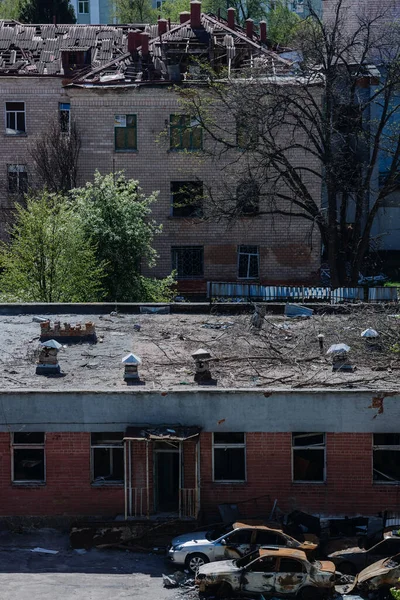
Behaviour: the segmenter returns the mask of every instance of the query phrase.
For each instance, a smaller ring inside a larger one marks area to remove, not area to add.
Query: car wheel
[[[317,600],[323,597],[323,591],[314,587],[309,586],[301,589],[297,597],[301,599],[299,600]]]
[[[233,595],[233,591],[231,586],[226,582],[222,582],[218,587],[215,593],[216,598],[231,598]]]
[[[341,562],[337,567],[337,571],[345,575],[350,575],[354,576],[358,573],[354,565],[350,562]]]
[[[194,573],[196,573],[199,568],[205,564],[210,562],[208,557],[205,555],[201,553],[193,553],[195,554],[190,554],[186,559],[185,563],[187,568]]]

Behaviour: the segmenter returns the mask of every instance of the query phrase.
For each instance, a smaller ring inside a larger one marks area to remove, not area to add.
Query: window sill
[[[251,282],[251,281],[256,282],[258,283],[260,280],[260,278],[258,277],[247,278],[241,277],[236,278],[240,281],[244,281]]]
[[[400,481],[373,481],[373,485],[382,486],[388,485],[391,486],[398,486],[400,485]]]
[[[190,149],[184,148],[180,149],[175,149],[169,148],[171,149],[167,150],[167,153],[191,153],[189,154],[198,153],[202,153],[205,151],[202,149]]]
[[[37,488],[44,487],[46,486],[46,482],[42,482],[38,481],[39,482],[20,481],[22,482],[17,481],[13,481],[12,483],[12,487],[16,487],[21,488],[19,487],[30,488]]]
[[[172,215],[168,215],[167,218],[169,220],[188,220],[192,221],[197,220],[204,220],[204,216],[199,216],[195,215],[191,216],[184,216]]]
[[[292,485],[298,486],[299,485],[316,485],[320,486],[321,485],[326,485],[327,482],[325,481],[292,481]]]
[[[222,480],[223,481],[217,480],[219,481],[213,481],[213,484],[218,485],[237,485],[242,486],[247,484],[247,481],[243,480],[232,480],[234,481]]]
[[[114,153],[117,154],[121,154],[126,153],[131,154],[135,154],[139,153],[138,149],[114,149]]]
[[[176,276],[176,280],[179,281],[204,281],[204,276],[198,276],[182,277]]]
[[[96,488],[102,488],[104,487],[113,488],[117,487],[118,488],[124,487],[124,482],[120,481],[121,482],[106,481],[102,481],[100,482],[93,482],[91,483],[91,487]]]
[[[9,138],[21,138],[28,137],[28,134],[26,133],[12,134],[4,133],[4,137]]]

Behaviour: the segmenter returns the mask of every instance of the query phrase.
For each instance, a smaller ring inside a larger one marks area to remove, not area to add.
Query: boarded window
[[[213,477],[214,481],[246,481],[245,453],[245,438],[244,433],[213,433],[213,440],[214,472]]]
[[[325,479],[325,434],[321,433],[292,433],[292,440],[293,466],[293,481],[308,482],[323,482]]]
[[[171,181],[171,194],[172,216],[177,217],[202,217],[203,186],[202,182],[190,181]]]
[[[18,135],[26,133],[25,114],[25,102],[6,102],[6,134],[11,135]]]
[[[392,433],[390,434],[373,434],[373,477],[374,481],[385,483],[400,483],[400,434]]]
[[[116,115],[114,121],[115,143],[115,152],[122,152],[137,151],[137,115]]]
[[[252,246],[242,245],[238,247],[238,278],[249,279],[254,279],[259,277],[259,251],[257,246]]]
[[[191,151],[202,150],[203,140],[202,128],[196,118],[193,118],[188,115],[170,115],[170,150],[182,150]]]
[[[92,468],[92,479],[93,483],[122,483],[124,480],[124,460],[123,437],[123,433],[108,432],[106,433],[91,433],[91,440]]]
[[[42,432],[34,432],[30,433],[22,432],[17,432],[12,435],[12,481],[15,483],[45,483],[45,434]]]
[[[172,259],[172,268],[177,272],[177,279],[186,279],[199,278],[203,277],[204,261],[203,257],[204,253],[202,245],[193,247],[189,246],[184,246],[182,247],[171,247]]]

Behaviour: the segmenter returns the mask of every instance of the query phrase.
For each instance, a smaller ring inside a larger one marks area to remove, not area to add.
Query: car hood
[[[302,550],[306,552],[309,551],[315,550],[318,548],[318,544],[314,543],[310,541],[303,541],[305,542],[301,542],[299,546],[296,547],[297,550]]]
[[[212,562],[201,566],[198,570],[197,577],[200,575],[207,576],[218,576],[224,573],[232,573],[242,570],[236,566],[236,562],[233,560],[226,560],[224,561]]]
[[[335,573],[336,569],[336,567],[334,563],[330,561],[319,561],[320,565],[320,571],[330,572],[331,573]]]
[[[337,551],[332,553],[328,555],[328,558],[332,558],[339,557],[346,555],[353,554],[365,553],[366,551],[367,550],[357,547],[352,547],[354,548],[349,548]]]
[[[191,542],[195,544],[203,543],[204,544],[208,544],[212,543],[206,538],[207,532],[202,530],[201,532],[197,532],[185,534],[180,535],[174,538],[171,542],[171,546],[177,546],[189,543]]]
[[[367,580],[382,574],[393,569],[393,564],[389,567],[383,564],[388,561],[388,557],[378,561],[369,566],[361,571],[356,578],[358,583],[361,583]]]

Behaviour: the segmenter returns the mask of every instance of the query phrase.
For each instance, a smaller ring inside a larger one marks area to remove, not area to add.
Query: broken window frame
[[[114,150],[116,153],[133,152],[138,152],[137,131],[137,114],[125,114],[126,122],[125,127],[114,125]],[[124,130],[124,147],[117,147],[117,130]],[[134,133],[134,145],[129,145],[129,134]],[[128,124],[129,119],[132,121]]]
[[[259,213],[260,195],[260,189],[257,183],[254,179],[246,179],[239,182],[236,188],[236,207],[240,216],[248,217],[257,215]]]
[[[258,120],[254,117],[251,118],[247,115],[237,117],[236,122],[236,141],[237,149],[242,151],[245,150],[255,150],[259,142],[259,136],[260,136]]]
[[[78,0],[78,14],[82,15],[83,14],[88,15],[89,13],[89,0]],[[81,9],[82,7],[82,11]]]
[[[123,469],[125,474],[124,455],[124,444],[123,440],[124,436],[124,432],[91,432],[90,445],[91,450],[90,454],[91,458],[91,482],[92,486],[105,486],[109,485],[114,486],[124,484],[124,478],[120,479],[107,479],[106,476],[99,476],[95,479],[95,451],[99,449],[104,449],[109,450],[110,470],[110,474],[112,474],[114,469],[114,450],[117,449],[122,453]],[[95,442],[94,440],[96,435],[115,437],[115,440],[110,439],[110,440]],[[117,439],[117,435],[121,437]]]
[[[213,482],[218,483],[245,483],[247,480],[247,472],[246,449],[246,433],[243,432],[233,433],[231,435],[243,435],[243,441],[241,442],[238,441],[234,442],[215,442],[215,433],[213,433],[212,442],[212,478]],[[243,478],[237,479],[216,479],[216,462],[215,455],[216,451],[220,450],[224,450],[226,451],[231,449],[237,450],[242,449],[243,453]],[[224,432],[224,434],[229,436],[231,432]]]
[[[22,195],[28,192],[28,174],[27,170],[26,165],[16,164],[8,164],[7,167],[7,171],[8,193],[15,195]]]
[[[376,452],[400,452],[400,434],[392,433],[372,433],[372,473],[373,483],[379,485],[399,485],[400,481],[400,474],[399,479],[395,479],[387,475],[385,476],[384,472],[376,469]],[[399,436],[399,444],[377,444],[376,436]],[[382,475],[382,478],[377,478],[374,476],[378,473]],[[399,456],[399,465],[400,463],[400,453]]]
[[[260,264],[259,247],[254,245],[239,245],[237,251],[238,258],[237,259],[237,265],[238,279],[259,279],[260,275]],[[251,269],[252,257],[257,257],[257,275],[250,275]],[[247,256],[246,275],[240,273],[244,273],[241,269],[241,258]]]
[[[176,279],[204,279],[204,246],[171,246],[171,252],[172,270],[176,271]],[[198,253],[198,259],[192,259],[192,263],[198,262],[199,266],[201,262],[201,268],[197,269],[193,269],[193,272],[189,273],[189,269],[184,269],[184,273],[180,272],[179,265],[180,260],[185,260],[179,258],[179,254],[188,253],[190,252],[194,252]]]
[[[170,114],[170,151],[183,151],[194,152],[203,150],[203,130],[196,118],[189,115],[181,114]],[[178,138],[178,142],[177,144],[174,138]]]
[[[71,126],[71,112],[70,103],[59,102],[59,117],[60,129],[63,134],[69,135]]]
[[[26,135],[26,106],[24,101],[16,100],[11,101],[5,101],[5,131],[6,135],[22,136]],[[11,105],[16,105],[18,104],[23,106],[23,108],[11,108]],[[11,127],[12,122],[14,122],[14,127]],[[18,125],[22,126],[21,129],[18,129]]]
[[[171,207],[171,216],[178,218],[201,218],[203,215],[202,203],[203,195],[203,183],[198,181],[170,181]],[[189,201],[192,196],[193,202]],[[187,199],[183,198],[187,195]],[[179,200],[175,200],[178,196]]]
[[[11,438],[10,440],[11,452],[11,481],[13,485],[44,485],[46,482],[46,454],[45,450],[46,442],[46,436],[45,432],[30,432],[34,435],[43,434],[43,442],[32,442],[22,443],[15,440],[15,434],[25,434],[29,435],[29,432],[14,432],[10,434]],[[26,478],[22,479],[17,479],[15,475],[15,469],[17,462],[15,455],[15,452],[22,451],[27,451],[25,450],[39,451],[43,453],[43,477],[39,478],[31,479]]]
[[[326,434],[321,432],[292,432],[292,483],[304,483],[308,484],[321,483],[326,483]],[[323,461],[322,478],[314,479],[295,479],[295,452],[306,451],[323,452]],[[315,444],[295,445],[296,438],[301,437],[308,437],[322,436],[322,442]]]

